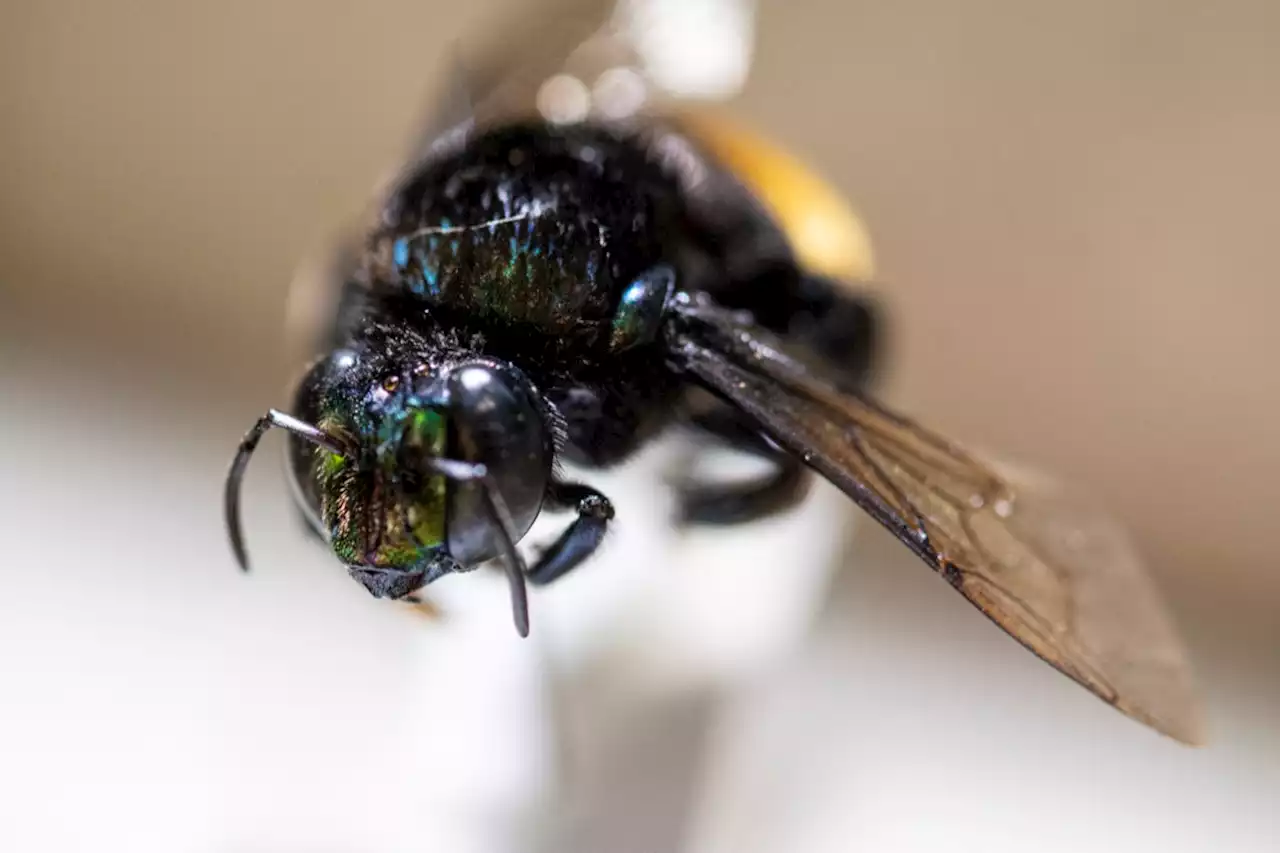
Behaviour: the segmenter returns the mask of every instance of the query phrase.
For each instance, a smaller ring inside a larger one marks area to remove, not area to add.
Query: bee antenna
[[[519,537],[507,505],[488,470],[483,464],[434,457],[429,461],[433,469],[452,479],[473,481],[479,484],[484,507],[495,530],[502,555],[503,568],[508,581],[514,623],[518,633],[523,639],[529,635],[529,613],[526,583],[526,567],[517,547]],[[459,417],[458,421],[465,441],[474,445],[466,419]]]
[[[319,447],[345,458],[349,458],[349,450],[341,442],[318,428],[272,408],[257,421],[244,437],[230,467],[225,483],[224,502],[225,521],[231,546],[238,564],[242,571],[248,571],[249,567],[240,518],[240,498],[241,486],[247,465],[263,435],[272,427],[281,428]]]
[[[529,619],[526,580],[526,568],[516,546],[517,536],[508,508],[500,493],[486,472],[480,480],[486,507],[498,533],[499,545],[502,551],[504,570],[508,580],[514,621],[517,632],[523,639],[529,635]]]
[[[452,480],[464,481],[485,480],[488,475],[487,467],[480,463],[473,463],[440,457],[431,457],[427,463],[432,470]]]

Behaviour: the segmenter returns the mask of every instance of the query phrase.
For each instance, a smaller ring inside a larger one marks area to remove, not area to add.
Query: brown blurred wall
[[[1280,4],[1272,2],[941,2],[855,3],[832,0],[764,1],[758,64],[742,110],[849,189],[867,216],[879,249],[885,301],[894,319],[889,397],[955,434],[1059,471],[1098,493],[1133,526],[1166,583],[1231,606],[1280,606],[1280,565],[1272,539],[1280,493],[1280,445],[1271,437],[1280,402],[1274,318],[1280,309],[1276,233],[1280,215]],[[423,0],[227,2],[7,2],[0,7],[0,323],[27,317],[55,340],[86,338],[156,354],[208,377],[219,394],[276,387],[285,374],[275,339],[289,275],[306,248],[363,201],[376,175],[396,154],[443,48],[459,30],[487,19],[502,2],[455,4]]]

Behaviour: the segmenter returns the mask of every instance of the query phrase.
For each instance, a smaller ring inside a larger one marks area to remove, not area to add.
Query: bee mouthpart
[[[413,592],[422,585],[423,578],[420,572],[409,572],[366,565],[349,565],[348,570],[350,576],[361,584],[372,595],[376,598],[400,599]]]

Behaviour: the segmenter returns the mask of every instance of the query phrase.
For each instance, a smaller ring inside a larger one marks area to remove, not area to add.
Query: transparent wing
[[[1051,483],[978,458],[949,441],[825,379],[784,349],[782,342],[738,316],[692,298],[683,305],[672,343],[674,363],[753,418],[765,432],[840,488],[1000,626],[1037,655],[1121,711],[1185,743],[1202,740],[1201,711],[1184,651],[1157,593],[1121,529],[1086,502],[1073,499]]]
[[[465,119],[478,127],[530,114],[561,122],[584,119],[625,120],[641,111],[662,111],[675,101],[722,101],[738,93],[745,82],[753,50],[754,0],[551,0],[527,4],[520,14],[507,13],[470,39],[459,39],[441,95],[434,99],[417,139],[416,150],[429,152],[441,135]],[[547,87],[550,80],[564,85]]]

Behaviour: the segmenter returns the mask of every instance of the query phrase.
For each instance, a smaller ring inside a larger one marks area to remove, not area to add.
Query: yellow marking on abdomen
[[[798,159],[780,147],[716,112],[684,112],[676,117],[677,123],[753,192],[773,217],[788,239],[801,267],[812,273],[846,281],[868,281],[874,277],[875,267],[873,250],[868,232],[861,218],[844,196]]]

